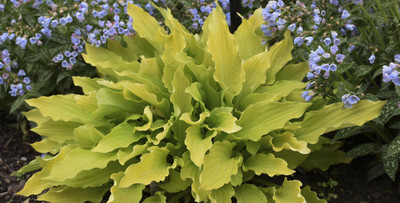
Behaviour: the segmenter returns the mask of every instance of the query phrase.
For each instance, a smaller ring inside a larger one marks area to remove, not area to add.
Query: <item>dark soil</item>
[[[3,112],[0,112],[0,203],[17,203],[24,202],[28,203],[37,202],[32,198],[28,198],[14,194],[22,189],[26,181],[32,174],[27,174],[19,178],[10,175],[11,173],[19,169],[40,154],[36,153],[30,145],[30,143],[40,140],[40,136],[32,133],[26,136],[26,140],[23,140],[23,136],[21,131],[16,130],[17,123],[15,118]]]
[[[300,180],[304,185],[308,185],[321,196],[333,203],[400,203],[400,194],[399,187],[400,181],[397,183],[392,182],[386,175],[381,176],[371,181],[367,181],[368,164],[371,160],[371,157],[363,157],[355,160],[348,165],[342,164],[331,167],[328,171],[324,172],[317,170],[311,172],[303,173],[299,171],[291,178]],[[25,140],[21,131],[16,130],[16,119],[4,112],[0,112],[0,203],[33,203],[37,202],[34,197],[23,197],[14,194],[22,189],[26,181],[32,174],[27,174],[19,178],[9,175],[13,172],[19,169],[40,154],[36,153],[29,144],[39,140],[41,137],[33,133],[28,134]],[[329,186],[334,181],[338,182],[337,186]]]
[[[385,174],[367,182],[367,174],[369,170],[368,164],[372,159],[372,157],[364,157],[353,160],[350,164],[341,164],[333,166],[328,170],[324,172],[317,170],[311,172],[303,173],[296,172],[295,178],[301,181],[305,185],[309,185],[312,191],[315,191],[321,197],[323,197],[333,203],[400,203],[400,188],[399,181],[394,182]],[[337,187],[331,184],[335,181],[337,182]]]

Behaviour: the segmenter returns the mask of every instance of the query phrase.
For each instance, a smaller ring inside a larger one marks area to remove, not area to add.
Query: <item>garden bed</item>
[[[377,178],[369,182],[366,181],[367,167],[370,157],[356,159],[348,165],[342,164],[331,167],[328,171],[324,172],[317,170],[307,173],[298,170],[292,179],[298,179],[305,185],[309,185],[313,191],[330,198],[329,202],[351,203],[356,202],[372,202],[377,203],[382,202],[397,202],[400,198],[399,184],[393,182],[385,175]],[[0,202],[10,202],[14,203],[24,202],[36,202],[32,196],[28,201],[26,197],[15,195],[16,192],[22,189],[25,182],[30,177],[31,173],[25,175],[20,178],[10,176],[11,173],[26,164],[36,156],[40,155],[31,148],[29,144],[34,142],[40,140],[40,137],[34,133],[30,133],[26,140],[22,139],[22,132],[15,130],[16,123],[16,119],[4,113],[0,113]],[[337,186],[329,187],[332,180],[338,182]],[[327,187],[321,186],[327,184]]]

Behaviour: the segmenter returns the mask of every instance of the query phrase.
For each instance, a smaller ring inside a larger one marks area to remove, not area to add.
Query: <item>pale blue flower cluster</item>
[[[269,1],[265,8],[262,11],[263,21],[267,23],[261,25],[261,29],[263,32],[265,36],[270,37],[276,32],[279,30],[280,31],[286,28],[287,21],[282,18],[281,17],[282,9],[285,5],[285,3],[281,0],[277,0],[279,1]]]
[[[398,53],[394,58],[394,62],[392,62],[388,65],[390,66],[385,65],[383,66],[382,73],[383,77],[383,81],[387,83],[389,82],[393,82],[396,85],[400,86],[400,82],[399,71],[398,71],[400,68],[400,56]]]
[[[30,91],[32,88],[30,84],[31,81],[29,77],[26,77],[26,72],[22,69],[17,69],[19,68],[17,63],[16,62],[11,60],[9,50],[5,49],[1,52],[0,71],[0,85],[3,85],[5,89],[11,88],[8,92],[12,97],[16,97],[17,95],[21,96],[25,94],[26,91]],[[15,73],[13,72],[17,72],[18,70],[18,73],[14,77]]]

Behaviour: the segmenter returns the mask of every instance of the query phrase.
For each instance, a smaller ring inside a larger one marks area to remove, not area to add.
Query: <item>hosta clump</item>
[[[302,184],[298,181],[285,179],[281,186],[271,186],[272,176],[293,174],[295,168],[304,161],[309,169],[314,164],[306,157],[310,152],[319,150],[329,154],[329,139],[320,139],[320,134],[344,127],[359,125],[378,116],[384,102],[361,101],[348,110],[338,103],[322,107],[304,102],[300,95],[305,84],[301,82],[308,70],[307,63],[289,64],[293,47],[290,31],[286,33],[284,40],[267,49],[263,46],[259,28],[262,22],[261,10],[256,11],[249,20],[244,20],[234,35],[230,34],[221,8],[217,7],[205,21],[201,35],[192,35],[167,11],[159,8],[170,31],[165,31],[154,18],[135,5],[130,5],[127,12],[134,18],[133,27],[138,33],[132,38],[125,38],[126,48],[115,42],[110,42],[108,49],[87,46],[85,61],[96,67],[103,79],[75,77],[73,82],[83,89],[84,95],[58,95],[28,100],[28,104],[36,108],[26,113],[28,119],[38,124],[34,131],[44,136],[43,140],[32,145],[37,151],[48,155],[38,158],[19,171],[21,173],[37,169],[41,169],[28,180],[20,195],[41,194],[38,199],[53,202],[99,202],[109,190],[108,202],[170,201],[193,197],[194,201],[229,202],[234,198],[241,202],[292,202],[319,201],[309,187],[300,188]]]

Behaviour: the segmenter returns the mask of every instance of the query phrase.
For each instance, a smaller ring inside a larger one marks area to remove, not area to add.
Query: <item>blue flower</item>
[[[337,54],[336,56],[336,60],[338,63],[342,63],[343,59],[344,61],[345,56],[342,54]]]
[[[4,84],[2,83],[4,82],[2,77],[0,77],[0,85]]]
[[[325,53],[321,56],[327,59],[328,59],[332,56],[328,53]]]
[[[314,38],[310,36],[309,37],[305,37],[307,47],[308,46],[312,43],[312,42]]]
[[[337,46],[339,46],[341,42],[340,39],[336,38],[334,38],[334,44]]]
[[[352,108],[353,104],[355,104],[359,101],[360,101],[359,97],[358,97],[355,95],[346,94],[342,96],[342,102],[344,103],[344,107],[347,108]]]
[[[303,29],[302,26],[299,26],[296,33],[299,34],[303,33]]]
[[[396,63],[400,63],[400,54],[396,54],[398,55],[395,55],[394,60]]]
[[[301,95],[305,100],[307,102],[311,101],[311,100],[315,94],[313,91],[304,91]]]
[[[315,52],[319,55],[323,55],[325,53],[324,49],[320,46],[319,45]]]
[[[29,40],[31,44],[33,44],[37,43],[37,39],[35,37],[31,37]]]
[[[341,17],[342,19],[346,19],[346,18],[350,17],[350,13],[348,11],[344,9],[342,14]]]
[[[75,57],[71,57],[70,59],[69,57],[69,61],[71,65],[74,65],[76,62],[76,58]]]
[[[357,47],[353,44],[349,46],[348,51],[351,52]]]
[[[355,29],[355,25],[351,24],[347,24],[346,23],[345,28],[351,31],[353,31]]]
[[[338,50],[338,46],[336,45],[334,45],[330,47],[330,50],[332,54],[336,54]]]
[[[313,20],[318,26],[321,22],[322,20],[322,19],[319,15],[314,15]]]
[[[39,40],[42,36],[42,34],[38,33],[36,33],[35,36],[35,38]]]
[[[337,69],[337,65],[332,63],[331,63],[329,67],[329,71],[336,71]]]
[[[304,39],[301,37],[296,37],[294,40],[294,44],[298,45],[296,46],[300,46],[304,43]]]
[[[376,59],[374,54],[373,54],[368,58],[370,59],[368,59],[371,64],[373,64],[375,62],[375,58]]]
[[[331,34],[332,38],[335,39],[336,39],[336,38],[338,35],[339,34],[335,31],[332,31]]]
[[[9,91],[10,96],[15,97],[17,96],[17,91],[10,90],[12,91]]]
[[[29,77],[24,77],[23,82],[26,84],[30,84],[31,81]]]
[[[62,60],[62,66],[63,68],[67,68],[69,64],[68,63],[65,59],[63,62]]]
[[[332,40],[328,37],[323,40],[326,46],[329,46],[331,44]]]
[[[291,32],[294,32],[295,27],[296,29],[296,25],[297,24],[293,23],[289,25],[288,28]]]
[[[71,56],[71,52],[69,51],[65,51],[64,54],[66,57],[70,57]]]
[[[26,75],[25,71],[21,69],[22,70],[18,70],[20,71],[16,74],[21,77],[21,76],[25,76]]]
[[[53,20],[51,23],[52,27],[56,27],[58,24],[59,23],[57,19]]]
[[[67,19],[63,17],[61,19],[60,17],[59,23],[63,25],[66,25],[67,23]]]

